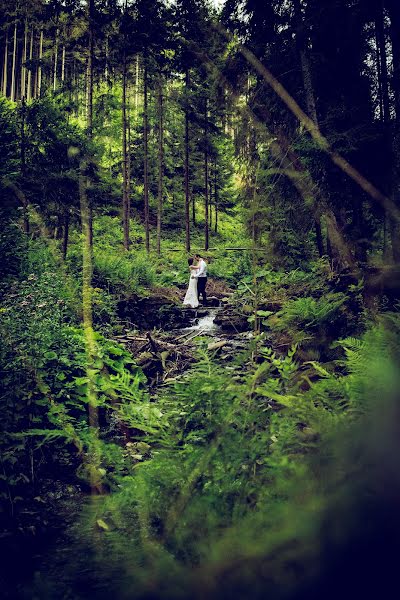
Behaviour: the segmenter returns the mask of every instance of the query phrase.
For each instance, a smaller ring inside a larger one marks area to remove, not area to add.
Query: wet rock
[[[219,307],[220,305],[220,301],[217,297],[213,296],[208,296],[207,299],[207,306],[212,307]]]
[[[118,316],[122,319],[131,323],[133,327],[142,330],[150,330],[154,328],[169,329],[175,329],[188,326],[192,323],[193,317],[193,311],[187,309],[178,304],[172,302],[163,296],[151,296],[143,298],[132,296],[131,297],[120,301],[117,306]]]
[[[232,312],[226,312],[224,311],[215,317],[214,322],[216,325],[220,327],[222,331],[229,332],[233,332],[237,333],[247,331],[249,328],[249,324],[246,317],[236,313]]]

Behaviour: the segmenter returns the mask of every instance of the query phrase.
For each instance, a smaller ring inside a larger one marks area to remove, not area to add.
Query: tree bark
[[[87,64],[87,133],[89,141],[91,141],[93,136],[93,87],[94,67],[93,63],[94,57],[94,30],[93,26],[94,10],[94,0],[87,0],[89,33]],[[88,207],[88,215],[89,237],[90,247],[93,248],[93,211],[92,200],[89,198]]]
[[[296,18],[296,42],[299,55],[307,110],[309,116],[319,130],[319,125],[317,113],[311,67],[307,49],[307,44],[305,30],[305,26],[301,10],[301,0],[296,0],[295,4]],[[314,226],[316,238],[316,243],[319,255],[321,258],[325,253],[320,216],[318,210],[314,215]]]
[[[218,231],[218,195],[217,174],[217,164],[215,165],[214,178],[214,195],[215,213],[215,217],[214,230],[216,234]]]
[[[17,41],[17,21],[15,21],[14,29],[13,44],[12,70],[11,73],[11,91],[10,98],[13,103],[16,98],[16,75]]]
[[[25,130],[26,108],[25,99],[23,96],[21,104],[21,122],[20,145],[21,171],[21,178],[23,182],[26,174],[26,134]],[[23,225],[24,231],[27,235],[30,230],[28,207],[28,202],[24,193],[22,197],[23,201]]]
[[[208,250],[209,246],[209,175],[208,152],[208,128],[207,124],[208,114],[208,103],[206,98],[205,100],[205,105],[204,116],[205,120],[204,127],[204,145],[205,143],[204,152],[204,192],[205,196],[204,200],[205,220],[204,236],[205,244],[205,250]]]
[[[23,55],[22,59],[21,76],[21,98],[25,98],[26,96],[26,66],[27,56],[28,34],[28,28],[27,21],[25,21],[24,38]]]
[[[147,254],[150,252],[150,233],[149,210],[149,200],[148,177],[148,69],[147,52],[144,58],[144,101],[143,111],[144,133],[144,199],[145,233],[145,241]]]
[[[42,68],[41,63],[43,56],[43,30],[42,28],[40,32],[39,51],[39,64],[37,74],[37,91],[36,89],[37,97],[40,98],[41,97],[42,87]]]
[[[59,30],[57,27],[56,32],[55,39],[54,56],[53,77],[53,92],[55,92],[57,87],[57,81],[58,61],[58,56]]]
[[[2,91],[4,97],[7,97],[8,77],[8,29],[7,27],[6,33],[5,46],[4,55],[3,70]]]
[[[158,117],[159,121],[158,142],[158,195],[157,218],[157,252],[159,256],[161,253],[161,231],[162,221],[163,199],[164,160],[164,140],[163,129],[164,125],[163,86],[162,79],[160,74],[158,90]]]
[[[27,101],[30,101],[32,97],[32,71],[33,65],[32,67],[33,54],[34,38],[34,34],[33,27],[32,27],[30,40],[29,57],[30,62],[30,66],[28,70],[27,85],[27,91],[26,95],[27,97]]]
[[[380,0],[376,6],[375,27],[375,33],[377,49],[377,55],[379,94],[380,118],[381,118],[383,139],[385,151],[388,155],[392,155],[392,143],[390,127],[390,111],[389,82],[385,34],[384,13],[383,2]],[[387,235],[387,216],[385,210],[383,213],[383,255],[385,262],[391,261],[389,246],[389,239]],[[393,165],[389,163],[385,179],[387,183],[385,191],[389,196],[393,194]]]
[[[392,190],[393,198],[397,206],[400,206],[400,42],[399,38],[400,16],[400,6],[397,0],[391,0],[386,3],[388,4],[391,26],[390,32],[391,38],[393,63],[392,84],[394,95],[395,118],[392,145],[393,166],[392,177]],[[390,219],[390,231],[392,243],[392,247],[393,259],[395,263],[400,263],[400,224],[393,219]]]
[[[185,95],[186,93],[185,102],[185,147],[184,170],[185,200],[185,247],[187,252],[190,252],[191,247],[190,230],[190,184],[189,161],[190,150],[189,149],[189,108],[188,104],[189,100],[189,92],[190,78],[189,69],[186,69],[185,78]],[[192,207],[193,212],[193,216],[195,216],[194,204]]]
[[[61,80],[64,85],[65,79],[65,72],[66,54],[66,50],[65,43],[62,48],[62,56],[61,75]]]
[[[127,64],[126,53],[124,50],[123,63],[122,92],[122,135],[123,157],[123,204],[122,208],[123,218],[123,239],[124,249],[128,252],[130,245],[130,233],[129,196],[130,192],[129,187],[128,159],[127,136]]]

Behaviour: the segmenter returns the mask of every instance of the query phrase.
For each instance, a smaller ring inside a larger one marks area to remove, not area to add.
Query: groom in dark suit
[[[207,283],[207,264],[203,257],[196,253],[195,258],[198,263],[198,272],[194,276],[197,280],[197,289],[198,299],[200,303],[200,293],[202,296],[203,302],[203,306],[207,305],[206,287]]]

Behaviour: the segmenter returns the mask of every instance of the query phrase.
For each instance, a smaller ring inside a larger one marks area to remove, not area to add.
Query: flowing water
[[[214,322],[215,317],[220,309],[218,308],[209,308],[206,315],[199,318],[196,324],[195,324],[190,327],[186,328],[187,331],[191,330],[194,331],[203,331],[204,333],[213,332],[219,328]]]

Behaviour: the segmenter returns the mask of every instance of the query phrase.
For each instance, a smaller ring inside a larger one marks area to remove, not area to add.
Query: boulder
[[[163,296],[157,295],[153,295],[148,297],[140,297],[134,296],[124,299],[119,302],[117,307],[118,315],[121,319],[130,322],[137,330],[150,330],[154,328],[169,329],[175,329],[192,325],[193,318],[193,311],[185,308],[180,305],[173,302]]]
[[[243,332],[249,330],[249,324],[246,317],[232,312],[222,312],[216,316],[214,320],[214,323],[221,328],[222,331],[231,332]]]
[[[208,296],[207,299],[207,306],[212,307],[219,307],[220,305],[220,301],[217,297],[213,296]]]

